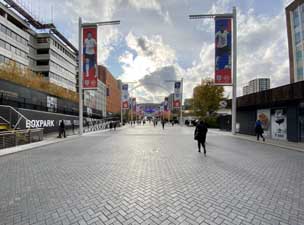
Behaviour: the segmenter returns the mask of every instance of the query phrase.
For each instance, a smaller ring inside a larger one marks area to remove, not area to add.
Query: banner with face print
[[[122,94],[121,92],[122,100],[121,98],[122,102],[122,108],[125,109],[129,109],[129,97],[128,88],[128,84],[122,84]]]
[[[216,18],[215,21],[215,84],[222,85],[228,85],[226,86],[232,85],[232,78],[231,61],[232,37],[231,33],[232,29],[231,23],[232,25],[232,19],[227,18],[223,19]]]
[[[83,77],[83,89],[97,89],[97,72],[98,74],[97,65],[97,28],[98,27],[95,26],[91,27],[83,27],[83,69],[82,73]]]
[[[181,106],[181,83],[182,82],[179,81],[175,82],[174,89],[174,96],[173,107],[176,108],[180,108]]]

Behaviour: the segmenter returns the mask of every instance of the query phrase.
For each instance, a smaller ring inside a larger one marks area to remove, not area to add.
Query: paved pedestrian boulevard
[[[169,126],[163,130],[159,127],[147,126],[128,127],[120,130],[93,134],[40,148],[15,154],[0,157],[0,225],[44,225],[127,224],[207,224],[214,225],[229,224],[242,225],[283,224],[304,225],[304,154],[271,146],[234,138],[224,133],[210,131],[207,137],[207,157],[197,152],[197,146],[193,139],[193,128]]]

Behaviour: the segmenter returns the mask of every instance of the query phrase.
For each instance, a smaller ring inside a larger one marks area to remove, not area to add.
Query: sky
[[[194,14],[217,13],[231,13],[234,5],[237,9],[238,39],[238,61],[237,76],[238,95],[242,95],[242,87],[246,85],[249,80],[261,77],[271,78],[271,87],[281,86],[289,83],[289,68],[285,8],[292,0],[85,0],[51,0],[46,3],[38,0],[23,0],[22,4],[31,9],[36,16],[45,21],[53,20],[56,25],[69,40],[77,46],[78,40],[78,19],[81,15],[84,22],[91,22],[117,20],[121,20],[121,24],[113,26],[103,26],[98,28],[98,63],[106,66],[115,77],[125,82],[138,82],[143,85],[132,91],[131,95],[138,98],[138,102],[157,102],[162,101],[164,97],[173,91],[173,83],[167,81],[184,78],[184,98],[190,98],[194,87],[200,83],[202,79],[214,77],[214,21],[210,19],[204,20],[189,20],[187,15]],[[224,94],[231,98],[231,87],[227,87]],[[131,87],[139,84],[130,83]]]

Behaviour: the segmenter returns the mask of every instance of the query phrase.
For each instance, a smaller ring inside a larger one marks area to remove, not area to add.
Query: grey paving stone
[[[280,150],[275,147],[233,138],[222,133],[210,131],[207,138],[207,158],[197,152],[196,144],[193,140],[193,128],[169,127],[163,131],[159,128],[145,126],[83,137],[33,150],[0,157],[0,225],[76,225],[152,224],[174,224],[245,225],[304,224],[304,192],[303,188],[304,166],[304,154],[286,150]]]

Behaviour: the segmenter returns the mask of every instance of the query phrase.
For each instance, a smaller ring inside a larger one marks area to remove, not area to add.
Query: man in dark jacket
[[[59,130],[59,138],[63,137],[62,136],[63,133],[64,138],[66,138],[65,125],[63,120],[61,120]]]
[[[263,141],[265,141],[265,139],[263,135],[264,131],[262,127],[262,124],[260,120],[257,120],[255,126],[255,130],[257,138],[258,142],[259,141],[259,137],[262,137]]]
[[[206,137],[208,130],[207,126],[206,125],[203,121],[200,121],[196,126],[196,127],[194,135],[194,139],[197,140],[198,144],[198,152],[201,152],[201,146],[203,146],[204,150],[204,154],[206,157],[206,146],[205,148]]]

